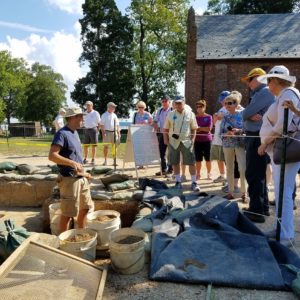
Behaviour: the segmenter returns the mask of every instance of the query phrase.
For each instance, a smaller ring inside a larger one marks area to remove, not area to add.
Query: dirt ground
[[[108,300],[123,300],[128,299],[132,300],[147,299],[155,300],[156,299],[206,299],[207,290],[207,286],[203,285],[154,282],[149,280],[147,276],[149,265],[145,264],[144,269],[136,275],[118,275],[110,269],[106,283],[103,299]],[[241,289],[213,286],[211,299],[238,300],[257,300],[255,299],[268,300],[297,299],[292,293],[287,292]],[[33,208],[15,208],[11,209],[0,207],[0,213],[12,218],[16,221],[17,225],[21,225],[32,231],[36,230],[36,228],[40,228],[42,220],[41,213],[41,209]],[[35,156],[31,157],[25,156],[14,156],[6,157],[0,154],[0,162],[5,161],[12,161],[18,163],[30,163],[38,166],[51,164],[48,160],[46,156]],[[222,184],[214,184],[211,180],[200,179],[199,182],[202,192],[224,195],[221,191]],[[297,200],[298,209],[295,211],[296,233],[296,238],[294,251],[300,254],[300,224],[299,217],[300,205]],[[257,224],[263,230],[271,229],[275,221],[274,212],[274,207],[270,206],[271,215],[264,224]],[[152,166],[138,171],[140,177],[152,177],[158,170],[158,166]],[[135,176],[135,171],[132,164],[126,164],[124,171],[128,174]],[[213,162],[213,178],[217,178],[217,166]],[[189,181],[183,185],[187,194],[191,183]],[[122,169],[123,161],[118,160],[118,169]],[[270,199],[273,199],[273,189],[271,186],[270,191]],[[204,179],[207,176],[204,169],[201,174]],[[248,206],[238,202],[240,208]],[[106,259],[97,263],[107,263]],[[100,163],[101,159],[97,159],[95,163]],[[174,184],[171,180],[168,184]],[[188,181],[189,179],[189,173],[187,172]]]

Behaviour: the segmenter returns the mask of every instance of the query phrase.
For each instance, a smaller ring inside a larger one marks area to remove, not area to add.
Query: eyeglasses
[[[137,108],[143,108],[143,109],[145,108],[140,106]]]
[[[225,105],[235,105],[237,103],[234,101],[232,102],[225,102]]]

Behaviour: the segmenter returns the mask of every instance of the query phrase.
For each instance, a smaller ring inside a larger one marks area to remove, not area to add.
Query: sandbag
[[[95,174],[105,174],[110,171],[112,170],[112,168],[105,166],[97,166],[92,168],[92,173]]]
[[[41,170],[38,167],[26,164],[21,164],[16,167],[19,173],[19,174],[24,175],[30,175],[35,173],[39,170]]]
[[[101,191],[91,190],[91,195],[92,199],[97,200],[111,200],[112,198],[112,194],[111,192]]]
[[[129,180],[119,183],[115,183],[108,185],[108,189],[112,191],[116,191],[121,190],[133,188],[135,187],[135,181],[131,180]]]
[[[154,179],[144,178],[140,178],[139,181],[139,186],[141,190],[146,190],[146,187],[149,187],[153,189],[153,190],[157,190],[168,189],[168,187],[164,182]]]
[[[49,168],[50,166],[52,173],[57,174],[59,173],[59,169],[57,165],[48,165]]]
[[[49,175],[53,173],[51,168],[47,167],[44,167],[40,169],[35,172],[35,174],[42,175]]]
[[[132,200],[141,201],[143,200],[143,197],[144,191],[140,190],[135,190],[137,191],[134,191],[132,196]]]
[[[114,183],[118,183],[123,182],[129,180],[130,176],[116,172],[109,175],[105,175],[105,176],[101,178],[102,183],[107,187],[110,184]]]
[[[0,164],[0,172],[7,171],[11,171],[16,169],[17,165],[15,163],[11,162],[3,162],[1,163]]]
[[[1,259],[5,260],[10,254],[22,244],[22,242],[30,236],[30,234],[25,228],[21,227],[15,227],[15,224],[13,220],[7,219],[9,220],[0,221],[0,255]]]
[[[112,198],[110,199],[115,200],[132,200],[133,192],[126,191],[128,192],[120,192],[113,194]]]
[[[151,215],[147,215],[149,216],[140,217],[136,219],[133,223],[131,227],[138,229],[140,229],[145,232],[152,232],[153,223],[151,217]]]

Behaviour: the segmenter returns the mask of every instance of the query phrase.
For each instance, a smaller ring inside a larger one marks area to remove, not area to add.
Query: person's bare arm
[[[169,129],[164,128],[163,131],[164,144],[167,145],[169,144]]]
[[[48,159],[53,162],[57,164],[71,167],[74,169],[75,173],[78,173],[83,172],[83,168],[82,164],[78,163],[74,161],[64,157],[59,154],[59,152],[61,148],[59,145],[52,145],[49,152]]]
[[[193,143],[194,143],[196,135],[196,133],[197,129],[192,129],[191,132],[191,139]]]
[[[285,100],[283,104],[283,107],[290,109],[293,113],[299,117],[300,117],[300,111],[295,107],[294,103],[290,100]]]
[[[197,130],[197,132],[210,132],[211,130],[211,128],[209,127],[198,127]]]

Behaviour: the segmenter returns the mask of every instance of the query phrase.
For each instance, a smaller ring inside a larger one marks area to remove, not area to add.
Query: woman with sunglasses
[[[247,199],[246,196],[245,175],[246,161],[246,157],[244,145],[242,138],[238,136],[242,131],[243,125],[241,111],[238,111],[239,103],[239,96],[235,94],[231,94],[226,97],[224,102],[226,110],[229,112],[224,115],[221,125],[221,130],[222,142],[224,154],[226,165],[227,179],[228,183],[228,194],[224,197],[229,200],[235,199],[234,190],[234,161],[236,156],[237,161],[240,174],[241,193],[241,197],[244,203]]]
[[[267,152],[271,159],[273,172],[274,188],[276,209],[278,206],[280,175],[281,165],[275,164],[273,160],[273,146],[275,139],[281,135],[283,131],[284,113],[284,105],[291,102],[284,102],[287,101],[292,101],[294,107],[299,109],[300,105],[300,95],[298,90],[293,87],[296,81],[296,77],[289,74],[289,70],[283,65],[273,67],[268,74],[260,76],[256,79],[260,82],[267,84],[271,93],[276,97],[275,102],[269,108],[263,117],[263,123],[260,131],[261,145],[258,149],[258,154],[263,155]],[[283,201],[281,227],[280,242],[281,243],[287,246],[291,246],[291,243],[294,239],[295,234],[294,229],[293,202],[293,194],[296,176],[300,167],[300,162],[296,162],[294,163],[287,163],[285,167],[284,182]],[[296,113],[290,110],[289,109],[288,122],[288,131],[295,131],[298,129],[300,120]],[[267,234],[270,237],[275,237],[275,230],[273,230]],[[291,107],[292,105],[287,105]]]
[[[211,133],[212,125],[213,125],[212,116],[205,112],[206,108],[206,100],[200,100],[196,102],[196,118],[198,126],[197,132],[194,145],[194,149],[196,161],[196,180],[200,180],[201,174],[200,176],[202,161],[204,157],[206,163],[207,175],[207,179],[210,180],[212,179],[211,174],[211,168],[210,153],[212,137]]]
[[[145,102],[141,101],[139,101],[136,106],[137,110],[134,114],[133,119],[133,124],[141,124],[152,125],[153,119],[150,113],[146,111],[145,110],[146,106]]]

